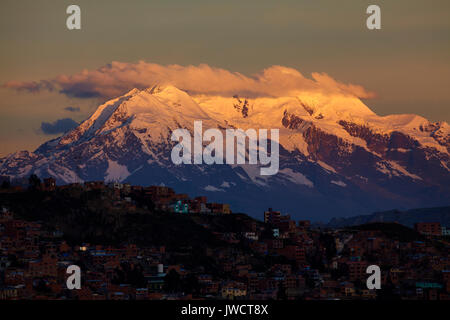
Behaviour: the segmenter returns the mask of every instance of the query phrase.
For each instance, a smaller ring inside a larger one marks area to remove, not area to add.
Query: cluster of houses
[[[421,234],[426,236],[428,237],[432,237],[439,236],[446,237],[450,236],[450,229],[445,226],[443,226],[438,222],[421,222],[414,225],[414,229]]]
[[[206,196],[201,196],[190,199],[187,194],[177,194],[172,188],[165,186],[151,186],[147,187],[139,186],[134,186],[127,183],[112,182],[106,183],[103,181],[89,181],[82,183],[74,183],[57,186],[55,178],[49,177],[39,182],[38,189],[44,191],[67,190],[97,190],[101,192],[113,191],[115,198],[114,205],[125,205],[130,211],[136,208],[135,204],[133,200],[133,196],[146,197],[152,201],[156,210],[168,212],[183,213],[226,214],[230,214],[231,212],[229,204],[215,203],[208,202]],[[10,185],[10,180],[9,176],[0,176],[0,187],[3,182],[7,182],[9,191],[17,192],[22,190],[30,184],[27,178],[20,184]]]
[[[416,224],[416,230],[426,236],[424,241],[394,239],[379,230],[337,229],[314,229],[308,221],[295,221],[280,212],[269,209],[264,214],[262,222],[232,214],[240,228],[218,229],[206,219],[199,223],[223,244],[206,245],[203,253],[211,263],[174,263],[176,257],[188,257],[198,253],[198,248],[189,247],[171,248],[161,245],[136,246],[132,242],[113,247],[94,243],[68,244],[62,232],[52,231],[41,223],[18,219],[5,207],[0,214],[0,299],[71,299],[94,300],[197,299],[376,299],[387,292],[392,296],[409,300],[450,300],[450,264],[448,239],[442,236],[443,228],[436,223]],[[58,187],[51,178],[42,182],[41,189],[50,191],[59,188],[98,190],[116,194],[118,203],[133,205],[133,193],[146,197],[160,210],[182,213],[231,213],[227,205],[207,203],[204,197],[190,199],[185,195],[176,194],[173,189],[163,186],[139,187],[116,183],[88,182],[84,184]],[[82,289],[68,290],[66,286],[66,268],[73,263],[82,266]],[[381,290],[367,289],[367,267],[374,264],[381,267]]]
[[[202,196],[193,198],[191,200],[187,194],[177,194],[172,188],[165,186],[151,186],[147,187],[137,186],[133,186],[129,184],[117,183],[117,182],[105,184],[101,181],[95,181],[91,182],[85,182],[83,186],[78,184],[74,184],[62,186],[59,188],[69,188],[84,187],[85,190],[105,190],[107,189],[114,190],[118,198],[121,198],[128,202],[132,202],[132,195],[136,195],[145,197],[151,200],[155,207],[154,209],[161,211],[179,213],[199,213],[230,214],[231,212],[229,204],[212,203],[208,203],[206,197]]]

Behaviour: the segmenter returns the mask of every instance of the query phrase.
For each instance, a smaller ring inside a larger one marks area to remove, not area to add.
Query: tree
[[[200,286],[198,280],[198,279],[195,275],[191,274],[189,274],[186,278],[183,285],[184,290],[183,291],[187,293],[191,293],[195,294],[199,292]]]
[[[7,180],[3,181],[3,182],[1,186],[2,189],[9,189],[11,185],[12,184],[8,181]]]
[[[29,187],[31,190],[35,190],[39,189],[41,185],[41,181],[39,177],[35,174],[31,174],[28,180],[29,182]]]
[[[180,276],[176,270],[172,269],[164,278],[164,290],[167,292],[172,292],[170,293],[178,292],[181,287],[181,285]]]
[[[277,294],[277,300],[285,300],[287,299],[286,292],[284,285],[282,281],[280,281],[279,284]]]

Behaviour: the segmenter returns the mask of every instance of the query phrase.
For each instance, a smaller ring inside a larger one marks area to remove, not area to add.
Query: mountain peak
[[[326,96],[319,93],[307,93],[283,97],[252,97],[191,94],[169,84],[157,84],[145,89],[135,88],[123,95],[104,103],[85,121],[73,130],[61,137],[47,142],[34,153],[19,153],[0,160],[0,173],[16,177],[25,177],[33,173],[57,178],[58,184],[86,180],[117,179],[143,185],[165,183],[213,196],[219,192],[238,210],[250,207],[257,211],[274,204],[286,211],[298,210],[298,199],[306,204],[305,210],[326,214],[330,211],[349,212],[373,211],[393,207],[444,205],[449,193],[448,181],[450,173],[450,137],[447,123],[432,123],[416,115],[377,116],[356,97]],[[171,132],[180,128],[194,131],[194,121],[203,121],[203,128],[280,129],[280,173],[272,178],[260,178],[251,165],[221,166],[176,166],[170,161],[172,149]]]
[[[171,84],[156,84],[143,90],[141,91],[157,96],[172,96],[170,97],[179,96],[189,96],[189,94],[185,91]]]
[[[143,89],[135,88],[132,89],[126,93],[121,96],[122,98],[126,97],[131,98],[135,96],[143,95],[148,94],[157,96],[172,95],[183,95],[181,96],[189,95],[184,91],[170,84],[156,84],[149,87]]]

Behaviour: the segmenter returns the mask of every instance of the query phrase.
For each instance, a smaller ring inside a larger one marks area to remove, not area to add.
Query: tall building
[[[442,232],[442,229],[440,223],[436,222],[422,222],[420,223],[416,223],[414,227],[416,231],[422,234],[426,235],[441,236]]]
[[[269,208],[268,211],[264,212],[264,222],[272,224],[278,222],[281,216],[281,212],[277,211],[273,211],[272,208]]]

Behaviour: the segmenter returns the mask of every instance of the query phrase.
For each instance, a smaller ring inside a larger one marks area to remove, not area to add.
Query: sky
[[[152,65],[153,70],[171,71],[176,64],[182,71],[212,69],[212,73],[226,76],[239,74],[246,79],[264,78],[264,70],[277,70],[271,66],[280,66],[297,70],[306,79],[318,80],[314,75],[326,74],[325,80],[333,79],[346,88],[357,89],[361,98],[376,114],[416,113],[432,121],[450,121],[450,1],[446,0],[339,0],[226,0],[130,0],[126,1],[106,0],[87,1],[81,0],[1,0],[0,6],[0,156],[19,150],[33,150],[41,143],[59,135],[62,130],[85,119],[113,92],[104,87],[110,82],[102,82],[101,93],[90,94],[86,87],[97,85],[95,76],[106,70],[110,79],[115,79],[117,65],[133,70],[140,66]],[[372,3],[381,7],[382,30],[368,30],[366,26],[366,9]],[[82,29],[69,31],[66,27],[66,8],[71,4],[80,5]],[[41,90],[15,90],[13,84],[39,84]],[[49,82],[53,86],[52,92],[41,88]],[[134,79],[127,76],[122,79],[129,79],[132,86]]]

